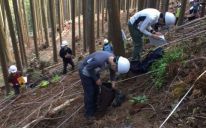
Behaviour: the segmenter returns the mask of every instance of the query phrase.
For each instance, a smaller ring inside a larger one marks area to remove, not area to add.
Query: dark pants
[[[132,60],[140,60],[140,54],[142,50],[143,45],[142,36],[143,38],[143,33],[139,31],[139,29],[134,27],[130,22],[130,20],[128,23],[129,31],[133,41],[133,47]]]
[[[63,72],[64,74],[67,73],[67,67],[69,63],[72,67],[73,70],[74,68],[74,64],[72,59],[66,59],[68,60],[63,60]]]
[[[20,94],[20,85],[13,85],[13,87],[15,94],[16,95]]]
[[[84,96],[85,112],[85,117],[88,117],[86,118],[93,116],[94,116],[95,113],[97,108],[97,101],[99,90],[98,84],[97,86],[95,82],[92,78],[91,78],[84,75],[83,75],[81,70],[79,70],[79,73],[83,88],[84,92]]]

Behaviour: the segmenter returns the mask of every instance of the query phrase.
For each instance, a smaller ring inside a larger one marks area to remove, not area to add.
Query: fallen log
[[[29,128],[33,125],[36,124],[45,119],[46,116],[49,116],[50,117],[56,114],[60,111],[64,109],[65,108],[70,105],[70,103],[79,98],[79,96],[68,100],[67,100],[62,104],[54,108],[49,112],[43,116],[41,116],[34,120],[22,127],[23,128]]]
[[[70,99],[66,101],[62,104],[58,106],[53,109],[47,114],[51,115],[49,116],[54,115],[65,108],[70,105],[70,103],[79,98],[80,97],[76,97],[72,99]]]

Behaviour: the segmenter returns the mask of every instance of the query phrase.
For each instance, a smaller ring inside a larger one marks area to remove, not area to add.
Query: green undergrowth
[[[183,48],[179,47],[173,47],[171,48],[166,51],[165,52],[162,58],[156,61],[151,65],[150,70],[151,72],[152,70],[152,74],[151,76],[153,80],[155,86],[159,89],[162,87],[165,82],[166,70],[168,64],[172,62],[179,61],[181,61],[183,58]]]

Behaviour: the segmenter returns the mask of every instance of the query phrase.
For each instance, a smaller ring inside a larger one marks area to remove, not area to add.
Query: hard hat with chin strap
[[[9,73],[16,73],[17,71],[17,67],[15,65],[11,65],[9,68]]]
[[[165,24],[168,25],[174,25],[176,20],[176,18],[174,14],[170,12],[166,12],[164,17],[165,19]]]
[[[62,42],[61,47],[67,46],[68,44],[69,43],[65,40],[63,41]]]
[[[121,56],[120,56],[117,61],[117,72],[123,74],[123,73],[127,73],[129,71],[130,67],[130,63],[128,59]]]

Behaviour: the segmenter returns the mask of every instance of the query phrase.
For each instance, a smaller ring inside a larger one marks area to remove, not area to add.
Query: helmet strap
[[[160,13],[160,18],[164,19],[163,20],[163,23],[165,23],[165,11],[164,13]]]
[[[119,56],[115,56],[117,57],[114,57],[113,62],[117,64],[119,59]]]

